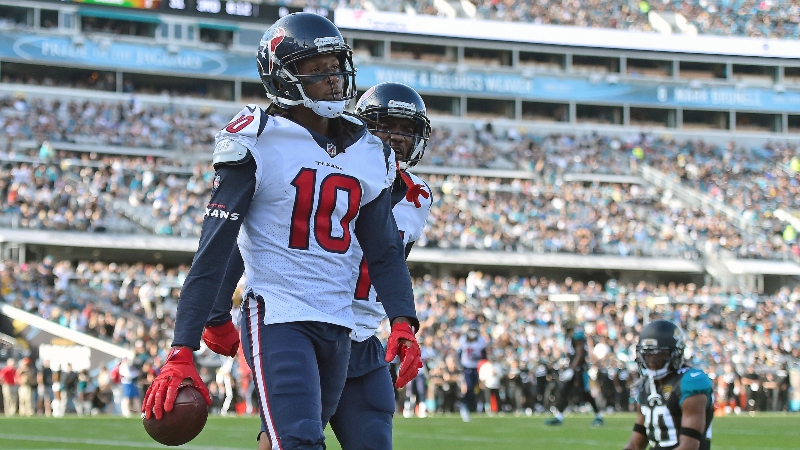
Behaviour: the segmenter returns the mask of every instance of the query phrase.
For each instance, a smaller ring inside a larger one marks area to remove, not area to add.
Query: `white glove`
[[[560,381],[565,382],[572,380],[572,379],[574,375],[574,370],[570,368],[567,368],[560,372],[559,377]]]

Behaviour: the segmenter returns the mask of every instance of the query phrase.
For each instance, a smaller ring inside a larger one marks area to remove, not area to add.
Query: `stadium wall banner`
[[[769,89],[753,88],[668,86],[655,84],[638,84],[545,76],[524,77],[520,75],[476,72],[441,72],[434,70],[409,69],[375,65],[360,65],[358,73],[359,86],[369,86],[388,81],[401,82],[426,94],[440,95],[445,94],[472,94],[495,97],[521,98],[525,100],[536,101],[570,102],[608,104],[626,104],[660,108],[733,109],[755,111],[800,113],[800,93],[791,91],[777,92]]]
[[[700,35],[665,35],[657,33],[637,32],[609,29],[584,28],[572,26],[533,24],[517,22],[448,18],[426,15],[410,15],[403,13],[358,10],[339,8],[334,11],[334,23],[342,30],[359,30],[489,41],[502,41],[514,43],[529,43],[576,47],[601,48],[716,55],[785,58],[796,58],[800,53],[800,41],[789,39],[777,39]]]
[[[231,77],[245,75],[249,78],[257,79],[256,65],[252,57],[248,58],[232,53],[219,52],[180,48],[176,51],[169,51],[166,46],[155,45],[151,46],[103,40],[85,39],[78,44],[68,37],[48,36],[20,33],[0,33],[0,58],[6,58],[18,61],[91,67],[95,69],[107,68],[109,70],[130,70],[160,73],[171,72],[178,75],[225,76]]]
[[[524,76],[520,74],[502,74],[480,71],[467,71],[422,69],[376,64],[360,64],[358,74],[358,86],[367,87],[386,81],[402,82],[428,95],[477,96],[547,102],[576,102],[588,104],[628,105],[659,108],[680,108],[720,110],[734,109],[738,110],[795,114],[800,113],[800,92],[788,89],[782,92],[761,88],[707,87],[691,87],[687,85],[661,85],[654,83],[609,82],[604,79],[599,80],[549,76]],[[72,41],[69,37],[47,36],[10,32],[0,32],[0,60],[25,61],[39,64],[76,66],[98,69],[156,73],[192,77],[215,77],[259,82],[256,66],[252,56],[229,52],[217,52],[183,48],[171,52],[163,45],[147,45],[88,39],[79,44]]]

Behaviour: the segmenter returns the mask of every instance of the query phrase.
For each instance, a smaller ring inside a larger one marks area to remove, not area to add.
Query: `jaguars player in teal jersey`
[[[684,365],[684,334],[678,326],[666,320],[658,320],[650,323],[642,329],[637,347],[637,359],[641,374],[638,402],[640,408],[631,437],[624,450],[643,450],[647,448],[663,450],[710,450],[711,424],[713,417],[713,383],[704,371]]]
[[[592,426],[603,426],[604,420],[595,400],[591,394],[589,386],[588,362],[589,350],[584,330],[576,325],[574,319],[567,319],[562,326],[564,330],[569,360],[569,366],[559,372],[559,385],[556,405],[552,409],[554,416],[544,423],[551,426],[559,426],[563,424],[563,414],[573,393],[578,393],[581,402],[586,402],[590,404],[595,414]]]

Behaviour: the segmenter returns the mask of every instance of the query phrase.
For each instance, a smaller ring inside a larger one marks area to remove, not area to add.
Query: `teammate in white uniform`
[[[460,409],[460,414],[463,421],[470,422],[470,412],[476,410],[477,404],[476,394],[479,387],[478,365],[481,360],[486,359],[487,346],[487,342],[480,334],[478,323],[471,323],[468,328],[465,334],[460,337],[457,346],[457,350],[461,366],[463,371],[463,375],[461,387],[462,391],[462,401]]]
[[[384,304],[371,283],[371,271],[362,257],[355,252],[361,263],[361,269],[353,297],[353,308],[356,325],[351,335],[353,340],[346,384],[336,412],[331,419],[331,426],[344,450],[366,450],[371,449],[390,450],[392,446],[392,421],[395,405],[392,380],[382,346],[375,333],[386,316]],[[357,103],[355,112],[368,123],[370,130],[393,149],[398,162],[399,174],[392,187],[393,214],[405,247],[406,257],[425,227],[432,203],[431,190],[420,178],[408,172],[423,156],[431,132],[424,102],[417,92],[404,84],[387,82],[376,85],[363,94]],[[402,387],[414,378],[421,366],[419,347],[413,349],[413,363],[402,365],[395,386]],[[413,334],[410,329],[403,332]]]
[[[369,263],[369,271],[394,325],[418,326],[403,248],[391,210],[391,186],[396,175],[393,152],[367,131],[362,121],[342,114],[347,101],[355,95],[355,78],[350,49],[335,26],[322,16],[300,12],[279,19],[263,36],[257,56],[260,75],[273,105],[267,111],[249,104],[217,136],[213,159],[216,175],[202,230],[199,248],[182,290],[177,313],[172,353],[146,395],[143,413],[159,417],[173,406],[179,384],[189,377],[208,399],[208,392],[194,366],[191,350],[199,348],[201,334],[214,352],[231,348],[214,348],[215,341],[230,342],[231,324],[212,324],[210,314],[222,289],[241,273],[241,258],[247,279],[242,318],[242,346],[257,387],[265,438],[259,433],[259,450],[324,449],[323,428],[334,412],[345,383],[350,353],[350,331],[355,327],[352,309],[352,295],[360,269],[355,253],[360,245]],[[394,334],[390,341],[404,349],[419,347],[412,336]]]

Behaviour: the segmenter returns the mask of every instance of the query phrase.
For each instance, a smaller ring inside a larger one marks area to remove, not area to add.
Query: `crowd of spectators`
[[[652,11],[658,13],[679,14],[696,27],[699,34],[794,39],[800,32],[800,5],[790,0],[577,0],[571,1],[547,0],[470,0],[475,7],[475,17],[479,19],[598,28],[654,32],[647,14]],[[371,4],[380,9],[394,11],[404,11],[409,8],[418,14],[442,16],[444,12],[436,7],[431,0],[411,0],[400,3],[372,0]],[[357,9],[368,9],[364,0],[344,0],[337,2],[330,0],[285,0],[280,3],[296,6],[309,6],[333,9],[339,5]]]
[[[26,99],[20,96],[2,96],[0,100],[0,124],[7,139],[15,139],[58,142],[68,142],[87,145],[189,150],[207,153],[212,146],[214,135],[230,117],[226,114],[220,114],[209,109],[184,108],[177,105],[161,106],[145,106],[134,97],[126,102],[72,101],[55,99]]]
[[[125,264],[62,260],[58,262],[48,256],[37,262],[18,264],[5,260],[0,269],[0,295],[5,303],[68,328],[131,350],[136,358],[130,362],[134,383],[145,382],[148,374],[163,364],[174,318],[176,299],[183,279],[188,272],[188,266],[166,267],[160,264]],[[90,414],[107,412],[129,416],[134,405],[124,399],[121,383],[125,382],[126,372],[114,374],[113,367],[93,367],[94,370],[73,370],[71,364],[64,362],[51,366],[49,359],[41,358],[36,361],[36,376],[25,381],[9,379],[4,383],[19,403],[19,415],[30,415],[36,412],[58,417],[67,413]],[[13,415],[12,398],[4,394],[9,403],[5,407],[5,415]],[[33,355],[27,355],[19,361],[20,366]],[[21,388],[27,383],[33,387],[29,392]],[[22,408],[23,403],[32,404],[34,409]],[[15,360],[11,359],[5,365],[14,366]]]
[[[760,395],[757,388],[745,393],[746,374],[757,373],[759,377],[778,379],[785,384],[777,410],[789,408],[788,383],[790,369],[797,370],[800,359],[800,315],[800,289],[783,288],[771,295],[761,296],[688,283],[627,283],[546,279],[542,277],[505,277],[473,272],[464,278],[425,278],[414,280],[421,320],[422,346],[429,375],[446,369],[448,358],[453,357],[458,337],[469,323],[477,321],[490,348],[488,360],[499,365],[500,377],[529,379],[522,392],[537,392],[536,382],[530,379],[538,376],[554,378],[552,373],[563,363],[565,344],[561,323],[568,318],[575,318],[587,332],[596,390],[623,371],[630,375],[624,387],[636,378],[635,351],[636,335],[643,322],[646,308],[650,319],[663,318],[674,321],[688,332],[686,356],[689,364],[705,370],[729,391],[717,400],[722,404],[747,410],[753,397],[741,398],[737,396]],[[535,410],[537,401],[547,403],[547,396],[525,396],[522,404],[508,404],[511,411],[531,407]],[[621,402],[612,389],[601,403],[616,409],[629,409],[628,398]],[[577,294],[581,300],[575,303],[550,301],[552,294]],[[446,395],[434,382],[425,395],[435,398]],[[667,306],[654,306],[650,303],[657,297],[670,299]]]
[[[700,34],[794,39],[800,35],[800,5],[790,0],[576,0],[572,1],[548,0],[470,0],[475,8],[474,17],[479,19],[598,28],[654,32],[648,16],[650,12],[682,15],[687,21],[695,26]],[[278,0],[270,3],[299,7],[323,8],[332,11],[339,7],[358,9],[375,9],[393,11],[413,11],[417,14],[436,15],[445,14],[430,0],[408,0],[401,2],[388,2],[384,0]],[[153,36],[153,28],[150,24],[132,25],[128,22],[89,18],[81,25],[88,31],[99,31],[107,33]],[[26,28],[27,24],[11,18],[0,18],[0,27]],[[44,27],[54,26],[51,22]]]
[[[434,203],[426,232],[418,242],[418,246],[463,249],[481,249],[513,251],[558,252],[582,254],[604,254],[626,256],[677,257],[696,260],[702,255],[717,255],[724,250],[743,258],[774,259],[790,258],[797,250],[796,238],[785,240],[781,234],[762,236],[745,232],[731,225],[728,218],[705,207],[692,207],[673,197],[670,192],[645,185],[620,183],[605,184],[557,181],[551,184],[533,180],[511,180],[507,183],[479,177],[443,176],[427,176],[428,182],[434,190]]]
[[[45,230],[124,233],[159,232],[161,224],[154,212],[166,207],[158,193],[175,183],[175,172],[190,170],[161,158],[106,155],[85,152],[55,151],[46,140],[39,150],[0,152],[0,224],[8,227]],[[159,187],[150,186],[156,173],[167,172]],[[121,214],[122,210],[129,211],[128,217]]]
[[[778,209],[796,209],[800,204],[800,190],[796,162],[799,153],[797,145],[767,144],[760,148],[752,149],[739,148],[732,142],[725,146],[710,145],[701,141],[681,143],[649,135],[633,145],[640,145],[644,152],[643,162],[680,180],[682,184],[698,191],[720,204],[725,204],[739,211],[748,222],[770,235],[781,235],[786,226],[774,217]]]
[[[98,196],[97,192],[79,185],[72,184],[61,166],[56,164],[30,164],[23,162],[6,164],[0,167],[0,208],[7,220],[4,226],[17,226],[22,228],[60,231],[71,230],[90,232],[103,232],[107,230],[107,218],[110,212],[108,203],[110,196]],[[133,227],[126,227],[123,231],[131,231]],[[120,231],[119,228],[112,227],[112,231]]]
[[[0,294],[5,302],[26,311],[73,329],[118,345],[132,348],[137,340],[160,340],[165,338],[164,327],[171,326],[177,295],[188,270],[188,266],[166,267],[162,264],[131,264],[82,261],[74,262],[67,260],[55,261],[53,257],[47,255],[41,261],[19,264],[4,260],[0,274]]]
[[[566,344],[561,323],[573,318],[585,329],[590,347],[592,385],[604,408],[627,411],[631,408],[629,389],[637,377],[635,358],[636,335],[645,319],[662,318],[675,321],[688,332],[686,362],[709,373],[717,386],[717,409],[731,411],[800,409],[790,398],[790,388],[800,390],[800,288],[784,288],[763,295],[685,283],[620,282],[612,280],[551,279],[533,274],[508,277],[473,271],[462,277],[438,278],[428,275],[414,279],[414,291],[421,324],[420,339],[425,366],[418,380],[407,389],[410,406],[427,402],[427,414],[457,411],[458,389],[457,342],[468,326],[476,323],[489,345],[483,390],[502,389],[499,402],[482,401],[480,410],[489,413],[505,411],[522,414],[545,411],[552,402],[551,392],[564,361]],[[133,360],[121,360],[100,371],[87,371],[81,406],[76,393],[63,393],[62,413],[125,412],[137,402],[122,403],[114,370],[124,363],[123,372],[144,390],[164,360],[170,341],[179,286],[188,269],[184,266],[170,268],[157,265],[45,260],[22,265],[5,261],[0,272],[2,301],[65,326],[133,350]],[[211,358],[206,350],[201,350],[202,376],[213,390],[216,411],[234,412],[234,406],[225,397],[236,396],[236,403],[247,402],[248,373],[241,360]],[[581,300],[574,302],[554,301],[557,294],[572,294]],[[388,336],[388,328],[378,330],[382,340]],[[52,367],[54,372],[69,372],[68,367]],[[42,370],[43,361],[28,362]],[[19,359],[10,362],[19,370]]]
[[[517,169],[529,172],[531,180],[498,180],[458,177],[427,177],[435,192],[434,208],[422,246],[591,254],[696,257],[725,250],[740,257],[770,259],[798,258],[797,234],[775,216],[776,210],[798,208],[798,147],[769,143],[754,149],[712,145],[699,140],[679,142],[668,136],[635,133],[623,138],[599,135],[539,134],[512,129],[499,134],[488,124],[478,123],[472,130],[460,131],[447,127],[435,127],[425,158],[426,165],[471,168]],[[9,140],[47,141],[38,151],[6,153],[6,182],[0,183],[3,212],[18,216],[17,223],[23,227],[104,231],[109,217],[119,218],[118,211],[152,232],[165,235],[198,236],[213,173],[207,162],[211,136],[223,123],[223,116],[170,107],[144,108],[135,101],[124,103],[67,102],[0,98],[0,126],[4,126]],[[638,184],[568,182],[569,174],[636,175],[636,166],[646,165],[660,171],[714,203],[724,205],[739,213],[748,227],[742,231],[710,206],[692,207],[671,196],[672,192]],[[188,162],[176,159],[111,156],[48,151],[49,140],[95,145],[129,146],[175,150],[177,139],[198,150]],[[29,165],[54,160],[48,165]]]
[[[646,2],[639,3],[622,0],[611,1],[595,0],[587,0],[563,2],[559,1],[538,1],[522,0],[510,1],[488,0],[471,0],[476,6],[476,16],[483,19],[512,21],[526,23],[575,26],[594,28],[605,28],[635,31],[653,31],[648,20]]]
[[[699,33],[704,34],[742,36],[762,38],[775,38],[796,39],[800,32],[800,5],[791,0],[654,0],[641,2],[640,5],[661,12],[679,13],[697,27]]]
[[[709,217],[711,233],[710,249],[725,249],[742,257],[779,258],[797,257],[796,235],[787,224],[774,216],[778,209],[793,209],[798,207],[797,192],[800,181],[800,146],[783,143],[767,143],[757,148],[744,148],[731,142],[724,146],[716,145],[699,140],[680,141],[665,135],[633,133],[623,138],[593,134],[577,135],[556,133],[544,135],[511,129],[504,133],[493,133],[487,124],[478,124],[472,132],[458,132],[442,127],[435,128],[426,155],[426,162],[433,165],[490,168],[512,168],[530,171],[535,178],[543,180],[546,184],[559,186],[559,181],[569,174],[586,173],[609,175],[636,175],[636,167],[644,165],[656,169],[718,205],[725,205],[736,211],[749,226],[744,236],[723,217],[707,212],[697,212],[683,205],[678,220],[689,223],[697,218]],[[664,212],[671,213],[673,199],[660,199],[665,203]]]
[[[700,251],[705,252],[705,239],[715,234],[712,228],[721,218],[706,215],[700,210],[691,210],[676,202],[665,201],[663,192],[655,188],[633,184],[585,184],[576,182],[548,184],[532,180],[517,180],[504,184],[497,180],[474,177],[445,176],[429,176],[428,181],[434,192],[434,202],[427,229],[417,245],[423,247],[509,251],[560,252],[582,254],[606,254],[622,256],[667,256],[698,260]]]
[[[587,0],[563,2],[559,1],[523,1],[473,0],[477,7],[477,17],[490,19],[597,28],[607,28],[634,31],[654,31],[647,16],[649,12],[680,14],[696,27],[699,34],[778,38],[797,38],[800,9],[796,3],[786,0],[644,0],[640,1],[622,0],[607,1]]]
[[[641,184],[564,182],[555,177],[551,184],[542,179],[492,179],[474,176],[434,175],[426,177],[434,193],[434,202],[427,231],[417,244],[421,247],[548,253],[605,254],[624,256],[668,256],[692,259],[727,248],[734,249],[742,257],[774,258],[787,253],[792,242],[760,242],[729,225],[725,217],[700,208],[691,208],[659,189]],[[198,163],[190,167],[175,165],[161,158],[106,156],[91,159],[89,154],[61,152],[60,164],[35,164],[42,159],[29,158],[29,162],[8,161],[0,173],[8,173],[7,182],[0,182],[0,204],[8,223],[25,228],[105,232],[107,223],[117,224],[110,231],[132,232],[134,225],[120,213],[156,235],[199,236],[213,174],[211,168]]]

